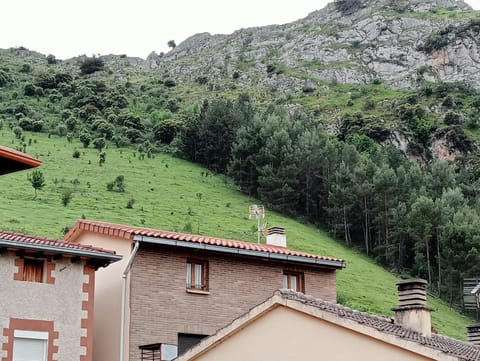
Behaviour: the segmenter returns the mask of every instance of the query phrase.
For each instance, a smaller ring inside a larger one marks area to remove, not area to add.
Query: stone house
[[[259,244],[205,236],[195,235],[89,220],[79,220],[65,236],[65,241],[112,249],[124,256],[123,260],[97,273],[95,308],[95,335],[94,359],[103,361],[132,360],[170,360],[207,336],[211,335],[254,306],[265,300],[277,289],[284,287],[307,293],[331,302],[336,302],[336,270],[343,268],[346,263],[339,259],[294,251],[287,248],[284,230],[274,227],[267,236],[267,244]]]
[[[121,257],[112,252],[93,247],[62,242],[51,239],[4,231],[0,231],[0,282],[1,286],[0,309],[0,361],[51,361],[55,360],[70,361],[92,361],[94,288],[95,284],[95,270],[100,267],[106,267],[112,262],[119,261]]]

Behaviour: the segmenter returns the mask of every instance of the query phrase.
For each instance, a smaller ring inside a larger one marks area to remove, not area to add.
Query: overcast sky
[[[213,34],[229,34],[238,29],[256,26],[287,23],[307,16],[311,12],[323,8],[329,1],[323,0],[152,0],[0,0],[1,9],[0,34],[0,48],[5,48],[22,46],[47,54],[52,54],[61,60],[79,55],[108,54],[123,54],[145,58],[151,52],[168,51],[167,42],[172,39],[178,44],[191,35],[202,32],[209,32]],[[480,0],[466,0],[475,9],[480,10]]]

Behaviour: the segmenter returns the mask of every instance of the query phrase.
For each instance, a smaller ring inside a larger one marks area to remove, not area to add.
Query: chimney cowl
[[[467,327],[467,336],[468,342],[469,342],[477,346],[480,346],[480,323],[478,322],[470,326],[469,324]]]
[[[286,243],[286,239],[285,228],[276,226],[272,226],[267,229],[266,242],[267,245],[277,246],[286,248],[287,244]]]
[[[431,313],[432,309],[426,305],[427,287],[427,282],[426,280],[415,278],[417,279],[411,279],[401,280],[396,283],[398,290],[399,306],[394,308],[395,314],[395,323],[415,331],[426,337],[431,337]]]

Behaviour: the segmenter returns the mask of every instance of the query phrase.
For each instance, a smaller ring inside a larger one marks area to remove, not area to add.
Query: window
[[[14,330],[13,356],[13,360],[18,361],[47,361],[47,350],[48,332],[31,331],[19,330]]]
[[[44,262],[43,260],[32,259],[24,258],[22,279],[23,281],[38,282],[43,282]]]
[[[284,271],[283,276],[283,288],[286,289],[290,289],[298,292],[302,292],[302,294],[305,290],[304,285],[304,278],[303,273],[300,272],[296,272]]]
[[[197,290],[208,291],[208,261],[196,260],[188,259],[186,266],[186,288],[188,289]]]

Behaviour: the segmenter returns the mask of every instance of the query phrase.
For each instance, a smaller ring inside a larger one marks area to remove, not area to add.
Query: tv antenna
[[[260,224],[261,219],[265,218],[265,207],[262,205],[253,205],[249,206],[249,219],[256,219],[257,221],[257,243],[260,244],[260,238],[264,227]]]

